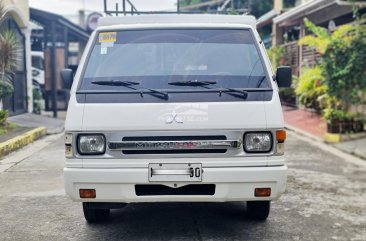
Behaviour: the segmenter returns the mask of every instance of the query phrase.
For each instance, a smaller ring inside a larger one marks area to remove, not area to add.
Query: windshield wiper
[[[130,81],[113,80],[108,80],[110,81],[93,81],[90,83],[100,85],[117,86],[123,86],[127,87],[130,86],[139,85],[139,83],[138,82]]]
[[[244,90],[235,88],[221,88],[221,91],[219,88],[220,93],[220,97],[222,93],[223,92],[231,94],[236,93],[233,95],[240,97],[244,99],[247,99],[248,95],[248,92]],[[222,91],[223,90],[225,91]]]
[[[171,82],[167,83],[170,85],[181,86],[203,86],[212,85],[218,83],[215,81],[203,81],[193,80],[190,80],[186,81],[181,81]]]
[[[211,85],[213,85],[217,83],[216,81],[205,81],[193,80],[190,80],[186,81],[180,81],[167,83],[170,85],[183,86],[198,86],[203,87],[207,89],[214,90],[218,91],[220,95],[221,96],[223,92],[226,93],[231,94],[236,93],[233,95],[240,97],[244,99],[246,99],[248,95],[248,92],[243,90],[232,88],[226,88],[222,87],[219,89],[213,89],[206,86]]]
[[[112,80],[108,81],[94,81],[90,83],[99,85],[118,86],[123,86],[129,88],[133,90],[139,91],[139,92],[142,98],[143,97],[143,93],[144,91],[148,91],[150,93],[154,96],[158,98],[163,98],[161,99],[168,100],[169,98],[169,96],[167,92],[165,92],[153,89],[148,88],[144,88],[138,89],[131,86],[135,86],[140,84],[140,83],[132,81],[125,81],[115,80]]]
[[[259,88],[262,84],[263,82],[266,78],[266,76],[262,76],[261,78],[257,83],[256,87]]]

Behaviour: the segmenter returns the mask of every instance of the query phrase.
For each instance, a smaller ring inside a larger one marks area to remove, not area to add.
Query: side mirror
[[[70,69],[64,69],[62,70],[61,71],[62,88],[64,89],[71,89],[72,84],[73,80],[73,71]]]
[[[290,87],[292,82],[292,71],[291,67],[286,66],[282,66],[277,68],[276,77],[275,81],[276,79],[278,86],[279,87]]]

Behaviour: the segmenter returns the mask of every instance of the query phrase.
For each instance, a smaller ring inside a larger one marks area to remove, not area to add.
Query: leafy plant
[[[37,88],[33,88],[33,112],[36,114],[40,114],[41,112],[41,105],[42,95],[40,91],[41,90]]]
[[[332,122],[337,121],[342,122],[340,121],[345,121],[351,119],[351,115],[344,111],[331,108],[328,108],[324,110],[323,118],[328,121]]]
[[[7,123],[8,113],[8,111],[4,110],[0,110],[0,128],[2,127],[6,127]]]
[[[334,96],[342,101],[344,111],[348,110],[351,104],[360,104],[362,101],[362,94],[366,89],[366,44],[364,34],[361,26],[357,26],[355,33],[350,37],[348,42],[337,39],[331,41],[323,57],[324,63],[324,71],[325,81],[329,88],[329,95]]]
[[[272,64],[273,69],[276,70],[278,66],[284,65],[284,55],[285,51],[283,46],[276,46],[271,48],[267,51],[267,52]]]
[[[324,83],[324,79],[322,75],[322,69],[318,66],[310,69],[304,69],[301,74],[298,80],[297,86],[295,91],[299,98],[298,99],[300,104],[308,108],[312,108],[318,110],[320,110],[322,106],[320,101],[323,96],[327,93],[328,88],[326,84]]]
[[[323,54],[327,51],[328,46],[332,41],[341,39],[341,40],[349,43],[350,39],[348,36],[349,33],[354,30],[352,26],[350,25],[345,25],[341,26],[336,30],[332,33],[328,33],[327,29],[316,25],[307,19],[305,17],[304,22],[306,27],[309,32],[313,34],[314,35],[308,35],[299,40],[298,44],[301,46],[304,45],[310,46],[315,48],[318,53]]]
[[[328,120],[344,121],[350,118],[348,113],[351,105],[356,106],[364,103],[366,87],[366,43],[364,33],[366,29],[365,25],[360,24],[346,25],[340,27],[332,33],[329,33],[327,29],[317,26],[305,18],[305,24],[307,28],[313,35],[307,36],[303,38],[299,41],[299,45],[307,45],[315,48],[322,56],[322,60],[321,64],[314,68],[313,72],[303,74],[300,78],[299,86],[296,91],[299,96],[300,103],[307,105],[313,101],[313,97],[318,95],[317,102],[320,108],[324,108],[323,117]],[[319,87],[314,88],[314,80],[321,79]]]
[[[19,52],[16,35],[12,32],[4,28],[0,33],[0,102],[4,98],[12,94],[13,90],[14,71],[16,67],[17,61],[19,57]],[[4,8],[0,0],[0,20],[5,17]]]

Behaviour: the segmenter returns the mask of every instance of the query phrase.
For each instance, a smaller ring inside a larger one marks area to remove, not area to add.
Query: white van
[[[284,145],[286,134],[277,86],[289,86],[291,82],[291,70],[287,67],[280,67],[274,75],[264,47],[256,30],[255,17],[247,16],[194,15],[145,15],[102,18],[99,28],[92,34],[72,84],[66,122],[66,137],[65,142],[66,154],[64,176],[66,192],[75,201],[82,202],[85,219],[90,222],[103,221],[109,217],[110,209],[122,207],[128,203],[149,202],[221,202],[246,201],[248,214],[256,220],[266,220],[270,209],[270,201],[278,199],[285,190],[287,168],[284,157]],[[73,78],[71,70],[63,70],[62,75],[65,85],[71,83]]]
[[[45,83],[45,79],[44,58],[44,53],[40,51],[33,51],[31,52],[32,64],[32,76],[33,82],[35,82],[43,88],[44,88]]]

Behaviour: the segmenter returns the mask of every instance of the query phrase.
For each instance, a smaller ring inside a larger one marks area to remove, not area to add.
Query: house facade
[[[19,48],[19,56],[17,66],[15,71],[14,86],[14,92],[12,96],[8,97],[3,100],[3,108],[9,111],[10,115],[15,115],[33,111],[33,102],[31,66],[30,36],[31,32],[29,24],[29,0],[3,0],[2,4],[4,5],[5,17],[0,21],[0,30],[10,30],[15,34]]]
[[[352,3],[339,0],[307,0],[309,1],[299,2],[299,5],[289,10],[279,14],[272,19],[272,46],[284,46],[284,64],[292,66],[293,75],[299,75],[303,67],[313,67],[317,62],[320,56],[314,49],[307,46],[298,46],[298,40],[309,34],[305,26],[304,21],[305,17],[312,22],[327,29],[331,32],[335,30],[340,26],[353,23],[354,21],[354,9]],[[366,13],[366,2],[356,2],[359,8],[359,12],[362,14]]]

